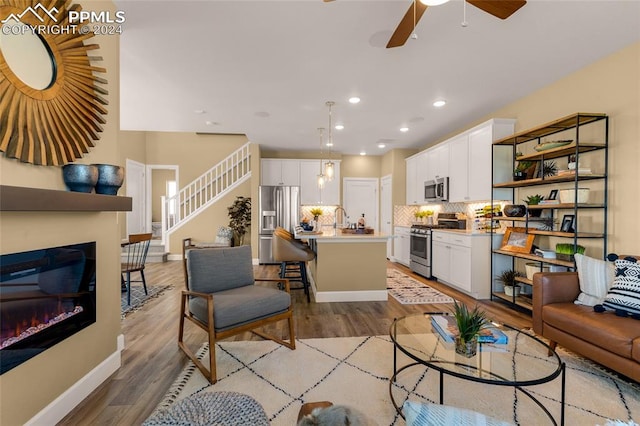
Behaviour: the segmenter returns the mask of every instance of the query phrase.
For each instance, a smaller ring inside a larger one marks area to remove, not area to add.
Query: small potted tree
[[[249,197],[238,196],[231,206],[228,209],[228,215],[230,219],[229,227],[234,231],[234,245],[237,246],[243,245],[245,235],[251,224],[251,198]]]

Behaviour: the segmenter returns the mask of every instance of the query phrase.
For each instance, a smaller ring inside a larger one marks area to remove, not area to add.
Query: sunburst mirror
[[[96,75],[106,73],[106,69],[90,65],[94,61],[102,61],[101,57],[89,55],[89,51],[99,49],[99,45],[87,43],[95,35],[79,25],[71,25],[68,19],[68,11],[81,11],[82,7],[76,4],[71,5],[71,0],[1,0],[0,6],[0,149],[5,156],[18,159],[23,162],[39,165],[62,165],[76,160],[86,154],[98,139],[105,120],[107,100],[101,96],[109,94],[105,87],[107,80]],[[34,31],[29,26],[38,26]]]

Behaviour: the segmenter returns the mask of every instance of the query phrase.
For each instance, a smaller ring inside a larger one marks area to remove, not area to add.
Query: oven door
[[[410,239],[410,260],[424,265],[429,267],[430,261],[430,234],[411,234]]]

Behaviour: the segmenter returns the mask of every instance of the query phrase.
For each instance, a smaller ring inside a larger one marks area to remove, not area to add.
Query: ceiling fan
[[[418,22],[428,7],[429,6],[421,1],[413,1],[409,9],[404,16],[390,39],[386,47],[390,48],[402,46],[412,34]],[[501,19],[506,19],[527,3],[525,0],[465,0],[470,4],[488,13]],[[445,2],[439,1],[440,4]]]
[[[413,0],[410,7],[400,22],[390,39],[386,47],[390,48],[402,46],[413,33],[418,22],[428,7],[427,3],[431,2],[426,0],[424,4],[422,1]],[[526,0],[465,0],[470,4],[488,13],[501,19],[506,19],[526,4]],[[430,0],[434,4],[441,4],[449,0]],[[322,0],[325,2],[331,2],[335,0]]]

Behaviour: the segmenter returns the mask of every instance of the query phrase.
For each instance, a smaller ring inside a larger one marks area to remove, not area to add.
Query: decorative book
[[[459,335],[455,317],[450,315],[431,315],[431,323],[434,329],[438,332],[445,342],[454,342],[457,335]],[[504,344],[508,344],[508,336],[498,328],[494,327],[487,327],[481,331],[477,341],[481,343]]]

